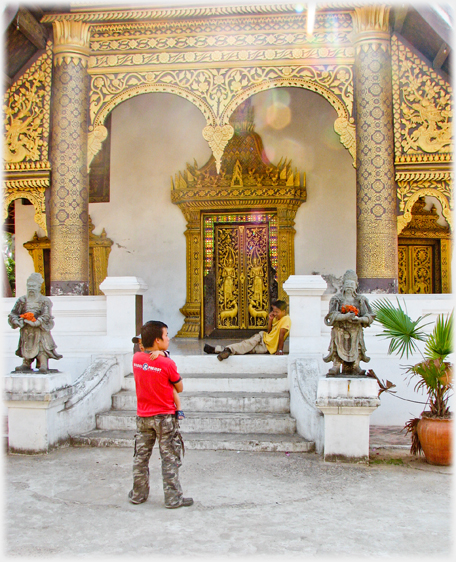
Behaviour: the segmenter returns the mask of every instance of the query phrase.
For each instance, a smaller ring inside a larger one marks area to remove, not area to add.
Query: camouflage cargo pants
[[[183,496],[178,474],[178,470],[182,463],[181,459],[183,446],[182,439],[179,430],[179,423],[173,414],[148,417],[136,417],[137,431],[135,438],[133,469],[133,487],[129,494],[129,498],[135,503],[143,503],[149,496],[149,462],[155,442],[158,439],[161,459],[165,507],[180,505]]]

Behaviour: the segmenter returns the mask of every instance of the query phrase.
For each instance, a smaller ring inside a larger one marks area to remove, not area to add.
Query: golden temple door
[[[399,292],[403,294],[429,294],[441,292],[440,257],[439,240],[399,239]]]
[[[216,328],[222,330],[247,330],[252,329],[256,330],[267,327],[270,300],[269,291],[268,257],[269,253],[268,234],[268,224],[254,225],[246,223],[245,224],[215,225],[215,257],[217,297],[216,310]]]

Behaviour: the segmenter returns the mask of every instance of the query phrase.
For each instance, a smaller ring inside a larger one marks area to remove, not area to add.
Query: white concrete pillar
[[[321,337],[322,317],[321,298],[327,287],[326,281],[319,275],[293,275],[288,278],[283,287],[289,298],[289,308],[292,325],[289,338],[290,339],[289,350],[290,354],[303,354],[307,356],[321,357],[320,347],[321,343]]]
[[[378,384],[376,380],[368,377],[359,378],[337,377],[321,378],[318,383],[316,406],[324,413],[324,461],[365,462],[369,459],[369,430],[370,414],[381,404],[378,395]]]
[[[143,323],[142,313],[143,309],[142,296],[147,290],[147,286],[142,279],[135,277],[108,277],[100,284],[100,288],[106,296],[107,308],[107,340],[110,348],[116,348],[120,351],[128,351],[133,349],[132,338],[138,334]]]
[[[59,412],[72,394],[71,377],[69,373],[28,374],[18,373],[10,373],[4,377],[4,393],[5,403],[8,409],[8,451],[14,453],[40,453],[47,452],[67,437],[62,432],[57,419]]]

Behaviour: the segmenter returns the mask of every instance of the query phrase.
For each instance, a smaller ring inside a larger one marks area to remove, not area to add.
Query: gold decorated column
[[[53,25],[54,37],[54,67],[53,71],[51,116],[52,120],[52,139],[50,156],[52,171],[50,206],[51,272],[51,295],[86,295],[89,291],[89,223],[88,212],[89,190],[87,167],[88,115],[89,80],[87,70],[90,30],[87,24],[75,21],[55,21]]]
[[[278,209],[278,245],[279,249],[278,256],[278,299],[288,302],[288,294],[283,290],[283,285],[290,275],[294,275],[294,239],[296,231],[294,229],[296,210],[292,208],[283,207]]]
[[[200,214],[199,210],[184,209],[183,210],[187,223],[187,229],[185,233],[186,241],[187,267],[186,266],[187,277],[186,290],[187,292],[185,305],[179,310],[185,317],[184,324],[177,334],[177,337],[199,338],[201,334],[201,308],[202,304],[201,295],[201,267],[202,263],[201,256],[201,233]]]
[[[355,48],[355,87],[354,91],[356,112],[357,210],[357,269],[360,291],[366,293],[375,292],[398,293],[398,259],[397,236],[396,187],[394,179],[394,153],[392,95],[391,54],[389,22],[389,8],[381,5],[358,7],[354,12]]]

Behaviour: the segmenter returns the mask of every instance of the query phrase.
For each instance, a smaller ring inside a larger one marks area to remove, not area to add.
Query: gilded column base
[[[359,284],[358,293],[377,293],[398,294],[398,282],[397,278],[361,278],[360,276],[359,280]]]
[[[71,296],[88,295],[89,293],[89,283],[82,281],[83,282],[75,281],[51,281],[50,286],[50,290],[51,296],[62,296],[73,295]]]
[[[190,303],[185,305],[179,311],[186,316],[184,323],[182,327],[176,335],[176,337],[183,338],[199,338],[201,333],[201,307],[200,303]]]

